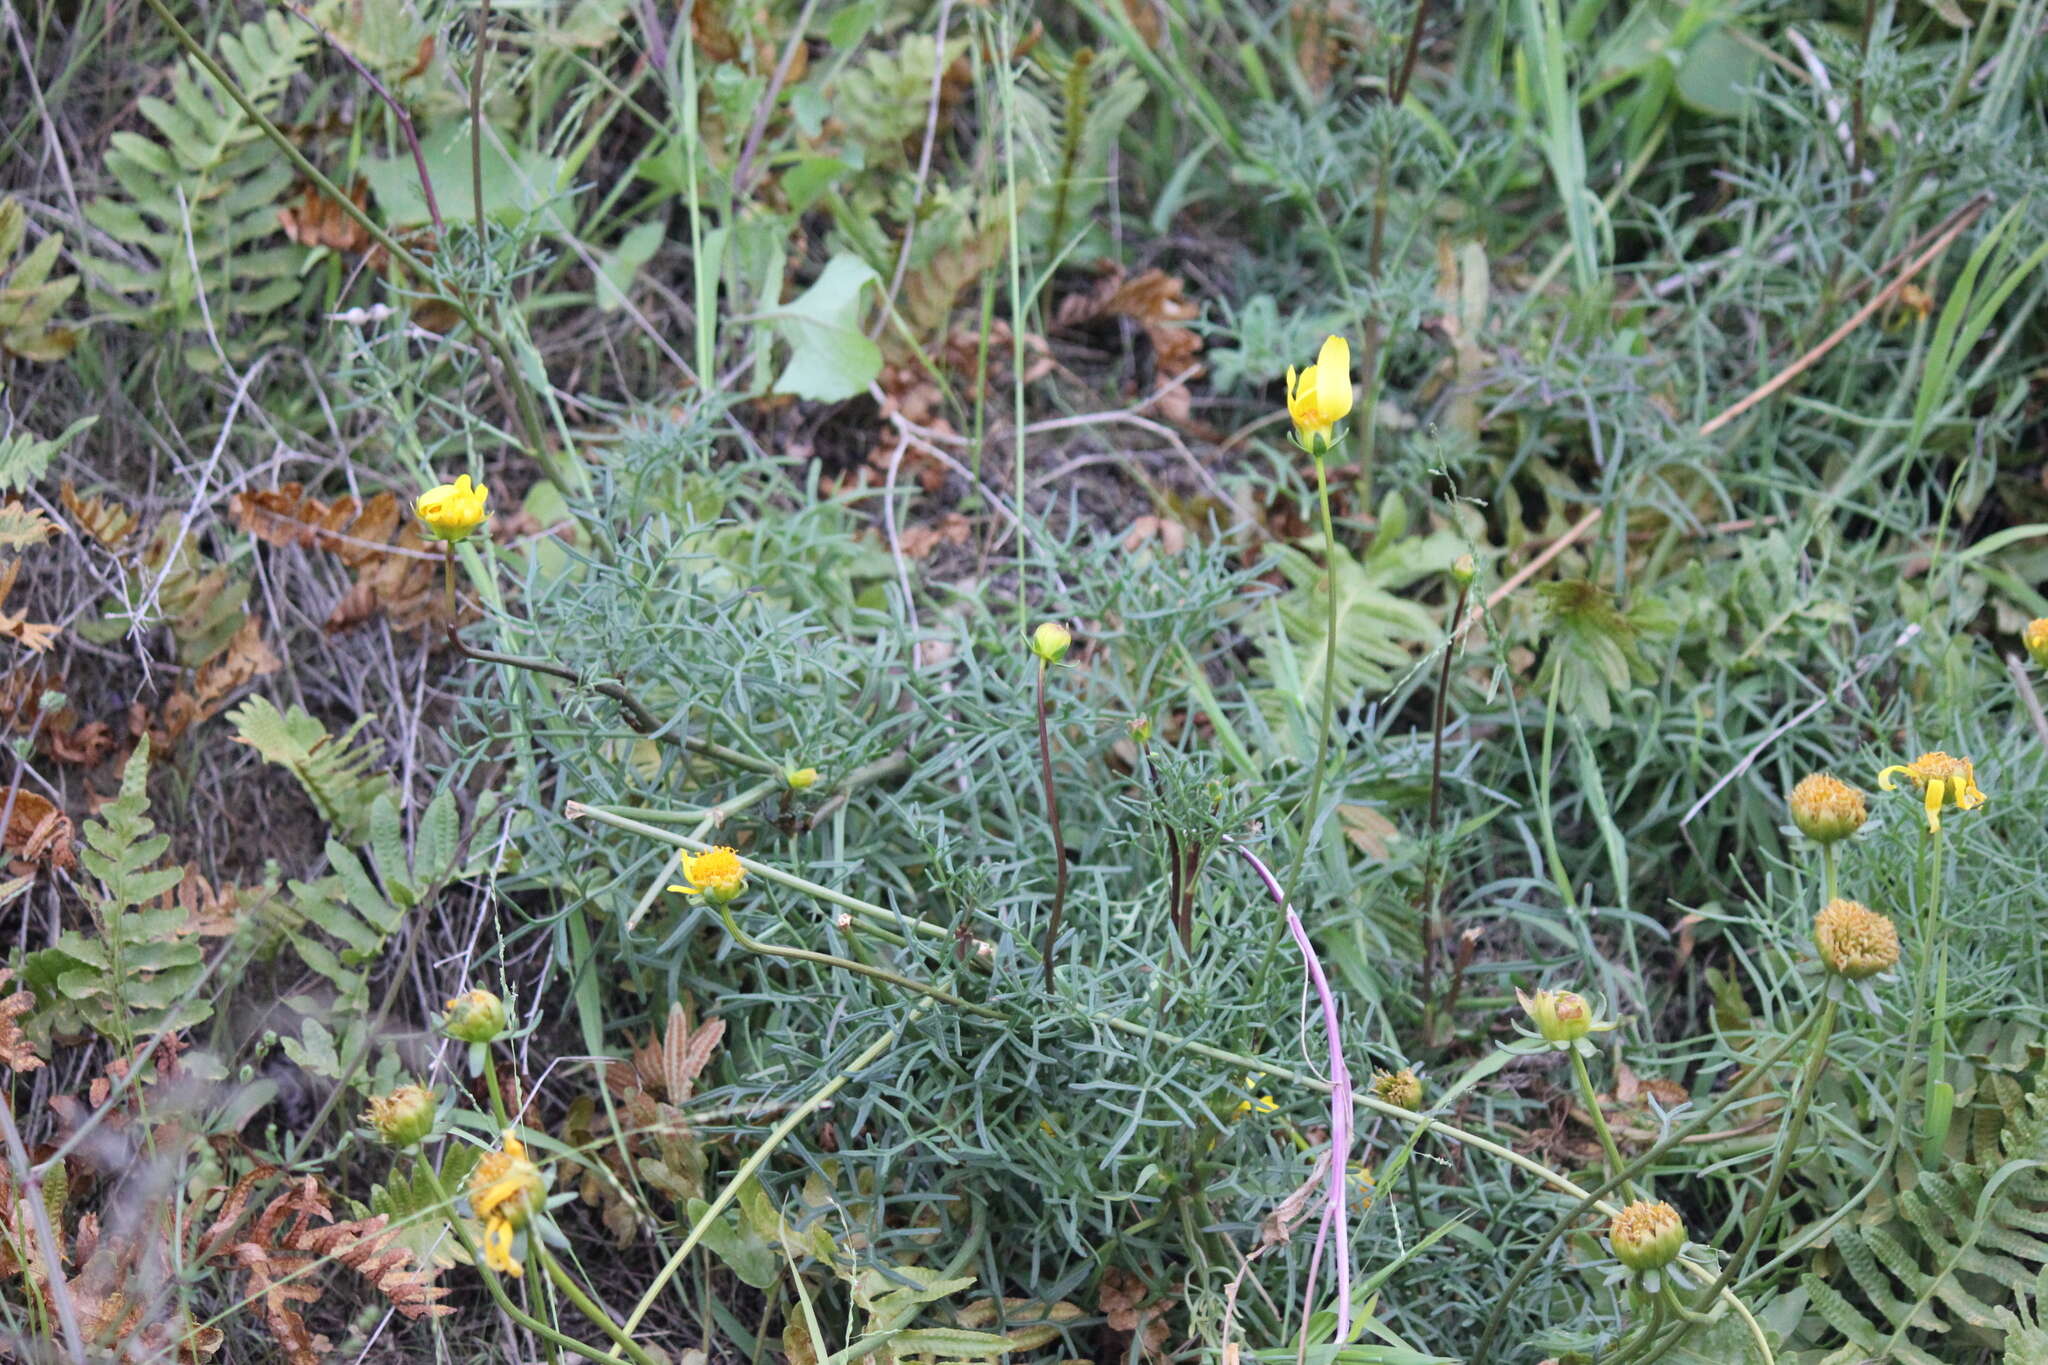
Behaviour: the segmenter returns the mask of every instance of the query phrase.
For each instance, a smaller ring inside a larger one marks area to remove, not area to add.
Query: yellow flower
[[[2038,618],[2029,622],[2023,633],[2023,644],[2036,666],[2048,669],[2048,618]]]
[[[447,1013],[442,1026],[450,1037],[473,1044],[489,1043],[502,1034],[508,1026],[508,1015],[503,1002],[494,994],[486,990],[474,989],[445,1003]]]
[[[1788,804],[1794,825],[1809,838],[1824,844],[1835,842],[1854,834],[1866,822],[1867,814],[1863,793],[1831,775],[1815,773],[1802,778],[1788,795]]]
[[[820,772],[816,767],[805,767],[797,769],[785,770],[785,782],[790,789],[800,791],[810,788],[819,780]]]
[[[514,1234],[545,1206],[546,1185],[537,1167],[528,1158],[524,1146],[509,1129],[503,1136],[503,1150],[487,1153],[478,1163],[469,1181],[469,1199],[472,1210],[485,1226],[485,1259],[491,1269],[517,1278],[524,1273],[513,1255]]]
[[[427,1138],[433,1130],[437,1107],[436,1097],[432,1091],[415,1085],[405,1085],[386,1095],[372,1097],[362,1118],[384,1142],[403,1150]]]
[[[1850,980],[1862,980],[1896,966],[1900,956],[1900,941],[1893,921],[1858,902],[1838,898],[1829,902],[1817,915],[1813,929],[1814,942],[1826,968]]]
[[[1036,627],[1029,638],[1029,650],[1047,665],[1058,664],[1072,643],[1072,633],[1057,621],[1044,621]]]
[[[1263,1073],[1247,1073],[1241,1080],[1241,1085],[1248,1093],[1247,1097],[1238,1103],[1232,1113],[1233,1122],[1254,1114],[1266,1115],[1277,1111],[1279,1104],[1273,1096],[1260,1090],[1260,1083],[1264,1078]]]
[[[1294,426],[1297,442],[1312,455],[1323,456],[1338,437],[1334,434],[1338,423],[1351,412],[1353,401],[1350,350],[1344,338],[1332,335],[1324,341],[1315,364],[1297,374],[1293,366],[1288,369],[1286,387],[1288,412]]]
[[[452,484],[442,484],[428,490],[417,499],[414,511],[431,537],[448,542],[458,542],[470,536],[486,519],[487,487],[475,483],[465,473]]]
[[[1375,1070],[1371,1087],[1373,1095],[1384,1102],[1409,1111],[1420,1109],[1423,1093],[1422,1082],[1413,1069],[1404,1067],[1395,1072]]]
[[[734,849],[720,845],[702,853],[681,855],[682,873],[687,885],[670,885],[667,890],[690,895],[705,895],[715,904],[724,905],[736,898],[744,889],[747,873]]]
[[[1660,1270],[1677,1259],[1686,1239],[1683,1222],[1676,1210],[1668,1203],[1639,1200],[1626,1206],[1615,1215],[1610,1226],[1610,1243],[1618,1260],[1631,1271]]]
[[[1941,828],[1940,814],[1945,804],[1952,804],[1958,811],[1967,811],[1982,805],[1986,799],[1977,785],[1973,763],[1967,759],[1959,759],[1940,751],[1932,751],[1923,754],[1912,763],[1887,767],[1878,774],[1878,784],[1886,791],[1896,790],[1894,774],[1903,774],[1922,794],[1929,832],[1939,832]]]

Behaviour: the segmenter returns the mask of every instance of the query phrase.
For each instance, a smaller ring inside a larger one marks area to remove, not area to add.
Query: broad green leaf
[[[880,282],[874,270],[855,256],[843,254],[831,258],[820,277],[803,294],[767,314],[793,351],[774,387],[774,391],[813,401],[837,402],[859,395],[881,374],[882,354],[878,345],[867,337],[861,327],[861,295],[868,284]]]

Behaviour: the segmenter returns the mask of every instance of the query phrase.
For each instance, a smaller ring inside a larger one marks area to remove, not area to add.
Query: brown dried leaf
[[[398,631],[424,630],[445,623],[442,552],[428,548],[412,515],[389,490],[364,501],[348,495],[328,503],[305,493],[301,484],[289,483],[274,490],[240,493],[230,499],[230,513],[237,525],[269,544],[321,550],[332,554],[357,575],[355,583],[334,606],[325,624],[330,631],[345,630],[384,612]]]
[[[0,607],[0,637],[12,638],[32,652],[43,653],[51,647],[62,628],[58,625],[31,622]],[[10,595],[20,569],[22,560],[10,558],[0,570],[0,604]]]
[[[234,693],[258,677],[270,674],[282,667],[283,661],[269,646],[264,638],[262,621],[252,613],[246,615],[223,651],[199,669],[193,688],[197,721],[210,718],[225,706]]]
[[[32,1010],[36,1002],[34,994],[26,990],[20,990],[0,999],[0,1061],[17,1073],[39,1069],[46,1064],[24,1035],[18,1024],[19,1017]],[[0,968],[0,987],[4,987],[14,975],[12,968]]]
[[[137,519],[125,506],[95,497],[82,497],[69,479],[60,484],[60,503],[81,529],[105,548],[113,549],[134,532],[138,524]]]
[[[398,1233],[388,1228],[389,1214],[380,1215],[318,1228],[302,1226],[288,1237],[290,1248],[339,1261],[365,1279],[405,1318],[439,1317],[454,1313],[453,1306],[438,1302],[451,1291],[435,1282],[435,1270],[414,1266],[411,1252],[403,1245],[393,1245]]]
[[[1190,381],[1202,373],[1197,357],[1204,345],[1201,336],[1184,325],[1200,316],[1200,308],[1185,298],[1183,281],[1156,268],[1127,279],[1120,268],[1112,265],[1087,293],[1067,296],[1056,311],[1056,326],[1071,328],[1116,318],[1128,318],[1144,331],[1152,347],[1156,377],[1161,385],[1177,380]],[[1185,382],[1158,399],[1158,411],[1171,421],[1182,422],[1190,416],[1191,405]]]
[[[965,516],[957,512],[947,512],[938,522],[906,527],[899,536],[899,544],[904,557],[914,560],[925,559],[942,544],[964,545],[967,541],[972,525]]]
[[[367,229],[347,212],[340,203],[313,185],[307,184],[302,189],[296,202],[278,211],[279,222],[286,236],[297,244],[317,248],[324,247],[338,252],[361,253],[370,247],[372,239]],[[368,184],[359,177],[349,191],[349,198],[358,210],[367,210]]]
[[[4,848],[7,853],[33,863],[41,863],[55,870],[68,870],[76,865],[73,827],[68,817],[46,798],[37,793],[16,787],[0,798],[0,803],[10,806],[4,836]]]

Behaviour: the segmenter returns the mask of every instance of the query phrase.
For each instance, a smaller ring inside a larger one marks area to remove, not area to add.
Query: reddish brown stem
[[[1051,756],[1049,726],[1046,705],[1046,676],[1049,666],[1041,659],[1037,673],[1036,701],[1039,747],[1048,821],[1056,864],[1056,883],[1052,909],[1043,946],[1044,984],[1048,994],[1053,989],[1056,945],[1068,884],[1068,867],[1061,826]]]

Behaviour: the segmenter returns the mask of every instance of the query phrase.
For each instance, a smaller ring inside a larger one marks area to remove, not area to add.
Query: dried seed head
[[[1666,1202],[1636,1201],[1623,1208],[1613,1218],[1610,1229],[1610,1244],[1618,1260],[1631,1271],[1661,1270],[1677,1258],[1686,1240],[1683,1222],[1676,1210]]]
[[[1379,1099],[1386,1103],[1411,1111],[1419,1109],[1423,1098],[1423,1084],[1413,1069],[1404,1067],[1394,1073],[1376,1069],[1372,1083],[1372,1092]]]

